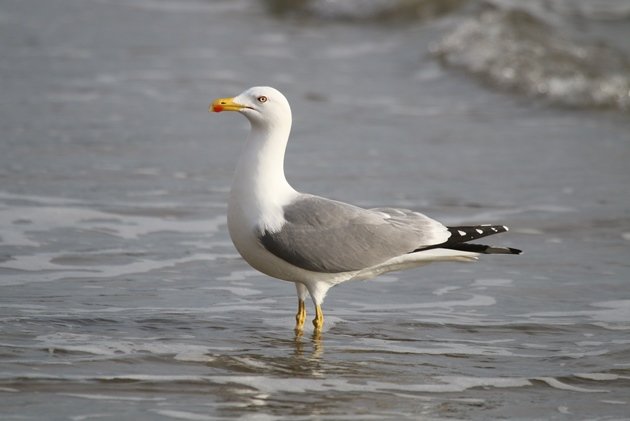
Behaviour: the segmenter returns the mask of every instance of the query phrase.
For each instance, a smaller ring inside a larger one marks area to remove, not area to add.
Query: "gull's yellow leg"
[[[296,322],[295,331],[297,332],[302,331],[306,318],[306,310],[305,301],[299,298],[298,303],[298,310],[296,316]]]
[[[324,322],[324,318],[322,309],[320,305],[316,305],[316,309],[315,307],[316,313],[314,321],[313,319],[313,323],[316,332],[321,332]]]

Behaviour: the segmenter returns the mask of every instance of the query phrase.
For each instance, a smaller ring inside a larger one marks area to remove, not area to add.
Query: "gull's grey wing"
[[[440,223],[419,213],[401,209],[381,208],[368,210],[351,205],[311,195],[302,195],[296,200],[283,208],[285,223],[278,232],[261,229],[260,240],[265,248],[278,257],[296,266],[316,272],[333,273],[358,270],[380,264],[391,258],[446,241],[450,235],[446,227]]]

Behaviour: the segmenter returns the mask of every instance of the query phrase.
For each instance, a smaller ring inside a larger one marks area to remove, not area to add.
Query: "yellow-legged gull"
[[[254,268],[270,276],[295,283],[298,297],[298,311],[296,317],[296,332],[302,330],[306,316],[305,299],[310,294],[317,312],[313,322],[316,332],[322,331],[323,323],[322,303],[328,290],[333,286],[349,280],[367,279],[386,272],[411,268],[438,261],[474,261],[479,254],[520,254],[518,249],[474,244],[468,242],[486,236],[507,231],[507,227],[500,225],[488,225],[449,227],[420,213],[406,209],[388,208],[367,209],[313,195],[298,192],[287,182],[284,172],[284,157],[292,122],[290,105],[282,93],[271,87],[253,87],[233,98],[219,98],[212,103],[210,109],[215,112],[236,111],[247,117],[251,124],[251,132],[237,166],[230,194],[228,208],[228,229],[233,242],[241,256]]]

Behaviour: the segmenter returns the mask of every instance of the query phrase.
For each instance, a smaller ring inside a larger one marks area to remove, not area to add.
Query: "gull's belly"
[[[256,235],[256,227],[241,214],[232,207],[228,207],[228,230],[233,243],[239,253],[247,263],[255,269],[267,275],[278,279],[295,282],[300,282],[305,284],[321,282],[335,284],[350,279],[356,272],[329,273],[322,273],[309,271],[293,265],[278,257],[265,249]]]
[[[255,269],[265,274],[279,279],[288,280],[294,280],[291,276],[289,265],[285,262],[268,252],[259,241],[254,234],[254,230],[242,224],[228,224],[229,232],[233,243],[239,253],[247,263]]]
[[[228,230],[233,243],[239,253],[247,263],[255,269],[269,276],[284,280],[293,281],[297,281],[305,276],[299,272],[304,271],[277,257],[265,249],[256,235],[256,227],[240,212],[238,207],[229,206],[228,211]]]

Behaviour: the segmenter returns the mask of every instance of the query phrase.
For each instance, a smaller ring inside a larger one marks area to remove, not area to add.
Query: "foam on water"
[[[8,239],[3,236],[3,244],[12,246],[35,245],[42,245],[27,238],[32,233],[39,233],[59,229],[85,230],[114,236],[124,239],[134,239],[154,233],[169,231],[187,233],[198,233],[202,232],[211,233],[217,230],[225,221],[224,217],[217,217],[210,220],[196,221],[184,221],[165,218],[134,216],[125,215],[124,217],[116,213],[82,208],[73,208],[57,206],[53,207],[42,206],[34,207],[25,207],[13,206],[9,208],[0,209],[0,224],[9,228]]]
[[[217,419],[213,416],[210,416],[191,412],[178,410],[159,409],[155,409],[152,411],[159,415],[170,418],[183,420],[194,421],[213,421]]]
[[[534,378],[511,378],[505,377],[489,378],[454,376],[437,376],[433,379],[436,383],[405,384],[373,381],[369,381],[364,384],[355,384],[351,382],[339,379],[328,379],[324,380],[312,379],[279,379],[271,380],[253,376],[231,376],[227,377],[215,376],[210,380],[218,384],[239,384],[270,395],[286,393],[293,393],[302,394],[312,392],[357,392],[361,393],[386,391],[398,393],[455,393],[477,388],[519,388],[532,386],[535,381],[543,382],[552,388],[583,393],[606,393],[604,389],[591,389],[569,385],[557,379],[548,377]]]
[[[238,270],[230,272],[228,275],[217,278],[218,280],[223,281],[242,281],[250,277],[256,276],[260,276],[259,273],[251,269],[245,270]]]
[[[202,220],[184,220],[170,217],[177,205],[163,203],[155,204],[150,208],[142,203],[144,213],[157,213],[157,216],[142,216],[128,210],[133,208],[133,204],[108,204],[110,208],[119,210],[99,210],[89,203],[71,199],[11,194],[2,191],[0,198],[4,203],[0,208],[1,246],[12,250],[10,257],[0,263],[0,269],[5,269],[0,285],[17,285],[29,282],[48,282],[60,279],[99,278],[122,276],[171,268],[181,264],[199,261],[212,261],[223,255],[212,253],[195,253],[187,256],[155,260],[143,256],[148,253],[143,239],[160,234],[196,235],[205,239],[195,241],[197,247],[211,248],[215,245],[208,240],[225,222],[225,217],[221,215]],[[99,250],[85,249],[46,251],[59,248],[54,246],[59,240],[75,237],[77,243],[103,243]],[[110,247],[121,243],[115,239],[137,242],[139,249]],[[32,248],[42,249],[34,255]]]
[[[208,290],[222,290],[227,291],[235,295],[245,297],[254,295],[258,295],[262,293],[261,291],[250,288],[235,286],[227,286],[223,287],[203,287],[203,289]]]
[[[483,355],[506,356],[515,355],[506,347],[493,346],[477,344],[474,345],[461,343],[445,343],[438,340],[432,341],[431,347],[424,348],[415,343],[414,346],[404,345],[402,341],[397,343],[391,339],[386,341],[374,338],[366,338],[360,341],[361,347],[356,349],[356,353],[364,349],[376,350],[386,353],[441,355]]]
[[[39,336],[34,339],[40,341],[42,347],[48,349],[49,353],[62,352],[67,352],[91,354],[97,356],[115,357],[128,356],[145,353],[157,355],[172,355],[176,358],[183,359],[187,356],[194,355],[198,356],[211,354],[213,351],[210,347],[183,343],[162,342],[161,338],[155,338],[149,341],[129,338],[116,340],[110,337],[86,334],[76,334],[64,332],[58,332],[52,334]]]
[[[60,393],[59,396],[65,396],[85,399],[90,400],[104,400],[127,401],[132,401],[137,402],[144,401],[157,402],[166,400],[163,398],[155,397],[151,398],[130,396],[94,394],[68,393]]]
[[[202,261],[211,261],[216,259],[221,255],[208,253],[199,253],[188,257],[161,260],[157,261],[146,259],[122,265],[97,265],[91,264],[82,269],[77,269],[76,265],[67,265],[51,264],[51,260],[63,258],[65,254],[40,254],[36,256],[12,256],[12,260],[0,264],[0,268],[19,270],[19,273],[3,275],[0,284],[5,286],[14,285],[19,285],[32,282],[51,282],[61,279],[83,279],[88,278],[92,279],[116,277],[128,275],[145,273],[161,269],[175,268],[179,264]]]
[[[630,300],[616,300],[612,301],[590,303],[591,307],[599,308],[599,310],[554,311],[550,311],[534,313],[523,315],[524,318],[533,321],[539,321],[543,323],[561,322],[566,321],[585,320],[603,328],[613,330],[626,330],[630,329]]]
[[[412,303],[406,304],[397,303],[371,304],[368,305],[364,308],[374,311],[382,312],[387,311],[398,311],[405,310],[410,312],[419,311],[423,311],[427,309],[452,309],[458,307],[483,307],[495,305],[496,301],[493,297],[487,295],[475,294],[467,294],[469,298],[458,300],[450,300]],[[363,304],[357,303],[360,307]]]
[[[476,287],[480,287],[482,290],[488,287],[507,286],[512,284],[514,280],[506,279],[478,279],[473,282],[471,286]]]

